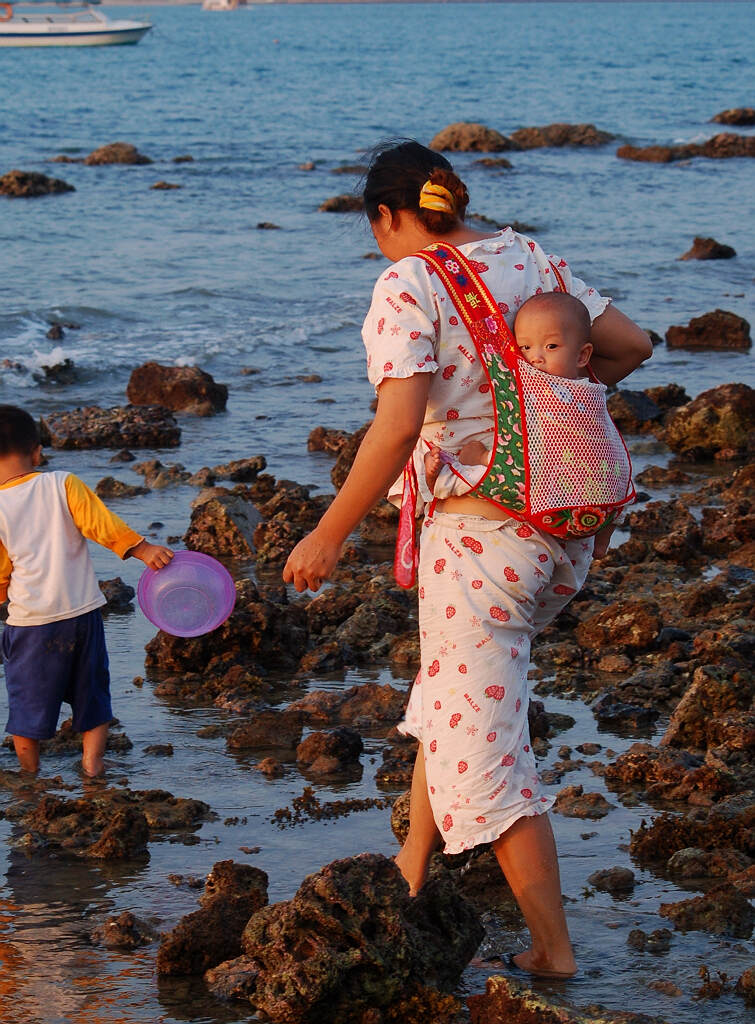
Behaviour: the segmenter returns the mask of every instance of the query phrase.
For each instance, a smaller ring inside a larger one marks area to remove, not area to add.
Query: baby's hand
[[[168,565],[174,556],[174,552],[165,546],[152,544],[145,540],[143,540],[129,551],[129,556],[135,557],[144,562],[147,567],[153,570],[158,570]]]
[[[443,464],[440,449],[433,445],[429,452],[425,454],[424,458],[425,472],[428,487],[432,492]]]

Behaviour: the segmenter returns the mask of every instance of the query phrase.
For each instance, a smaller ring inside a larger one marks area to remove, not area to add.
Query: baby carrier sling
[[[513,334],[484,282],[459,250],[445,243],[434,243],[417,253],[438,275],[471,336],[479,360],[487,378],[492,403],[495,435],[486,472],[468,493],[485,498],[515,518],[555,536],[567,539],[591,536],[615,520],[621,508],[635,499],[629,454],[621,436],[607,410],[604,385],[595,379],[558,377],[532,367],[520,353]],[[415,582],[418,557],[415,535],[415,511],[418,486],[413,458],[405,466],[394,569],[398,584],[410,588]],[[550,264],[558,290],[567,291],[556,265]]]

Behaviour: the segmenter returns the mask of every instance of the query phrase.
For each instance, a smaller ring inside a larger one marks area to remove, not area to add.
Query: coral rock
[[[149,362],[132,371],[127,388],[127,397],[133,405],[160,405],[175,411],[182,411],[206,416],[225,409],[228,393],[227,386],[215,382],[211,375],[196,366],[166,366],[153,362]]]

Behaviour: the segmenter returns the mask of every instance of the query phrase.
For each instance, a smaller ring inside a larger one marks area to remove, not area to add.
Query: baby
[[[593,350],[590,338],[591,323],[587,309],[581,301],[563,292],[545,292],[531,297],[519,308],[514,325],[516,343],[524,358],[538,370],[568,379],[576,379],[587,375],[586,368]],[[478,440],[470,440],[461,447],[457,456],[453,456],[433,445],[424,457],[427,485],[435,496],[441,499],[465,494],[481,480],[488,467],[491,451]],[[593,557],[605,556],[613,526],[602,529],[596,536]],[[451,467],[462,473],[463,479],[455,473]]]

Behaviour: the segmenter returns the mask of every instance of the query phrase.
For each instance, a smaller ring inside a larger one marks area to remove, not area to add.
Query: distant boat
[[[203,0],[202,5],[202,10],[215,11],[227,11],[234,10],[242,6],[247,6],[247,0]]]
[[[111,20],[92,8],[91,4],[99,4],[101,0],[38,0],[26,0],[20,3],[0,2],[0,46],[79,46],[135,44],[153,27],[150,23],[127,20]]]

